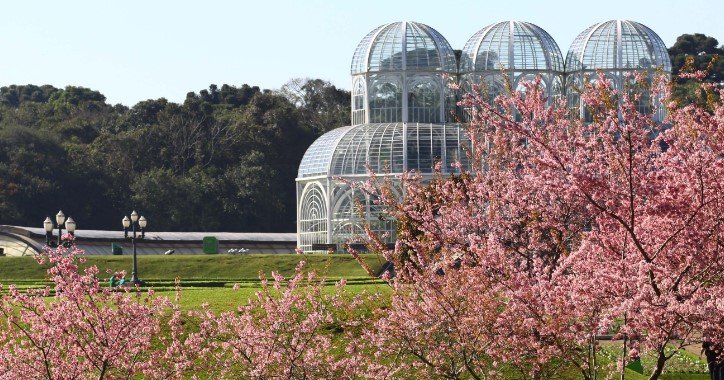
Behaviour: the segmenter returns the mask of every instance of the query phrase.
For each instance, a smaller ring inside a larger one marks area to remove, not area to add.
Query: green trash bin
[[[631,370],[640,374],[643,374],[644,370],[640,359],[638,357],[637,359],[631,360],[631,362],[625,367]]]
[[[114,243],[111,244],[112,254],[115,255],[122,255],[123,253],[123,248],[120,244]]]
[[[203,238],[203,253],[206,254],[217,254],[218,252],[218,240],[216,237],[212,236],[207,236]]]

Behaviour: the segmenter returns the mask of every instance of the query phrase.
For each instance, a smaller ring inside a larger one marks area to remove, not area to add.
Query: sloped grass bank
[[[369,276],[351,256],[346,254],[324,255],[262,254],[251,254],[237,255],[220,254],[216,255],[168,255],[138,256],[139,277],[147,281],[166,284],[178,277],[185,282],[195,282],[201,284],[206,282],[223,281],[257,280],[261,271],[268,275],[274,270],[285,276],[291,275],[300,261],[305,261],[307,270],[315,270],[322,277],[331,279],[348,278],[364,278]],[[42,281],[46,279],[47,265],[38,265],[33,257],[0,257],[0,283],[20,283]],[[127,271],[127,277],[131,277],[132,255],[121,256],[85,256],[87,262],[80,267],[96,265],[104,275],[106,269]],[[363,255],[364,260],[377,272],[383,264],[382,259],[376,255]]]
[[[180,306],[185,310],[198,309],[205,303],[215,311],[233,310],[242,304],[246,304],[260,289],[260,271],[270,277],[272,271],[277,271],[286,277],[292,276],[299,261],[305,260],[307,270],[315,270],[320,278],[326,279],[326,285],[332,286],[341,278],[346,279],[348,291],[354,294],[365,291],[372,292],[386,292],[390,289],[381,281],[369,276],[350,255],[312,255],[256,254],[234,255],[219,255],[138,256],[138,262],[140,278],[146,282],[144,288],[152,288],[160,295],[175,299],[177,277],[181,288]],[[47,278],[47,265],[38,265],[33,257],[1,257],[0,262],[0,284],[8,285],[15,284],[17,288],[22,289],[51,287],[52,295],[52,284]],[[126,270],[129,280],[132,261],[132,256],[85,256],[86,262],[80,267],[96,265],[100,270],[101,283],[105,282],[111,276],[104,271],[108,269],[113,271]],[[373,270],[378,271],[383,264],[376,254],[362,255]],[[239,290],[232,290],[235,285]]]

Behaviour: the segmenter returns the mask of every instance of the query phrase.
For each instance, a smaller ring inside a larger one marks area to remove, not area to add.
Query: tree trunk
[[[663,348],[661,348],[658,353],[658,356],[655,369],[649,378],[649,380],[655,380],[659,379],[659,378],[662,373],[665,363],[667,359]]]
[[[620,380],[625,380],[625,373],[627,362],[627,348],[628,338],[627,334],[624,334],[623,341],[623,345],[621,363],[621,367]],[[626,322],[626,317],[624,314],[624,325]]]
[[[707,362],[709,372],[711,380],[724,380],[724,361],[719,360],[717,352],[713,346],[708,342],[704,342],[702,345],[703,349]]]

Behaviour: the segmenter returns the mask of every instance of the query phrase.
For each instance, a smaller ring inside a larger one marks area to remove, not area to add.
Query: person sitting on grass
[[[109,281],[111,287],[115,287],[122,286],[129,284],[129,283],[125,278],[125,273],[121,272],[115,272]]]

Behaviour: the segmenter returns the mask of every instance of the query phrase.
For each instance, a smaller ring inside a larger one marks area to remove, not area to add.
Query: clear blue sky
[[[200,91],[212,83],[238,85],[246,83],[275,90],[292,77],[323,78],[346,90],[350,88],[349,66],[355,46],[366,33],[383,23],[405,20],[422,22],[435,28],[445,36],[454,48],[461,49],[468,38],[481,28],[493,22],[512,19],[531,22],[548,31],[558,43],[564,55],[577,34],[594,23],[612,19],[630,19],[647,25],[660,35],[668,47],[683,33],[705,33],[724,43],[724,0],[653,1],[613,0],[565,2],[552,0],[406,1],[384,0],[365,1],[333,0],[173,1],[135,0],[113,1],[40,1],[24,0],[5,2],[0,17],[0,41],[3,57],[0,61],[0,85],[21,84],[79,85],[100,91],[113,103],[132,105],[141,100],[164,97],[179,103],[188,91]]]

